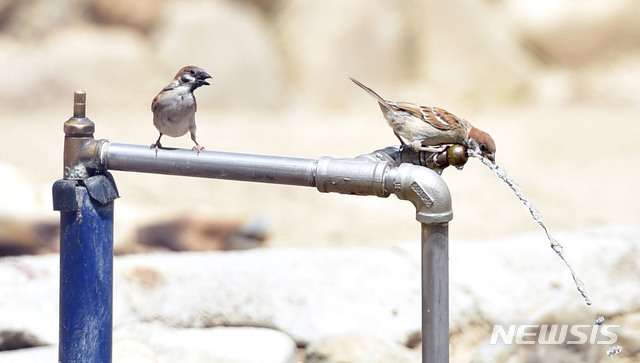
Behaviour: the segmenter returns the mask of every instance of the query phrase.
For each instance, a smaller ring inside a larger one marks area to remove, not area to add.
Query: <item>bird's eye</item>
[[[481,152],[488,152],[488,149],[486,145],[484,144],[480,144],[480,148]]]
[[[195,69],[191,69],[190,72],[191,75],[194,76],[196,75],[196,70]]]

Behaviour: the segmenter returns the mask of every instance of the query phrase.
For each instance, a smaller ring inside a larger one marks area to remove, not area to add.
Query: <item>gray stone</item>
[[[57,346],[43,346],[33,348],[21,349],[4,351],[0,351],[0,360],[4,363],[45,363],[56,362],[58,357],[58,350]]]
[[[387,362],[406,363],[421,362],[421,357],[420,353],[397,343],[387,341],[363,335],[348,334],[318,340],[307,346],[305,363],[338,363],[342,362],[359,363],[382,363]]]
[[[604,315],[607,324],[620,324],[622,329],[617,330],[618,344],[627,343],[623,348],[636,352],[639,348],[636,318],[631,313],[640,300],[640,292],[636,287],[640,269],[637,242],[640,238],[640,230],[636,227],[610,227],[575,232],[551,232],[563,246],[566,257],[589,292],[593,305],[588,307],[576,289],[569,270],[555,254],[542,231],[487,241],[475,241],[471,243],[455,243],[450,245],[450,321],[452,334],[463,335],[475,326],[488,326],[484,339],[477,344],[473,362],[520,361],[574,361],[595,362],[606,358],[604,351],[609,347],[601,344],[557,345],[493,345],[488,343],[494,325],[525,324],[593,324],[598,315]],[[402,245],[415,260],[419,256],[415,244]]]
[[[118,326],[114,334],[114,346],[119,348],[119,354],[123,357],[130,355],[137,357],[142,354],[159,363],[180,361],[185,362],[264,363],[296,363],[297,348],[293,340],[283,333],[272,329],[245,327],[187,328],[169,328],[158,323],[146,324],[137,323]]]
[[[202,327],[223,325],[272,327],[285,332],[303,344],[320,338],[354,331],[366,333],[385,340],[404,342],[410,334],[420,329],[420,303],[419,266],[408,261],[404,255],[392,249],[364,248],[342,248],[338,249],[271,249],[242,252],[210,253],[158,254],[144,256],[124,256],[117,261],[116,294],[123,294],[115,299],[127,302],[124,312],[120,309],[121,319],[141,319],[147,321],[159,321],[172,326]]]
[[[130,362],[141,363],[188,362],[192,363],[203,362],[238,363],[295,363],[297,351],[295,343],[285,334],[271,329],[244,327],[224,327],[200,329],[170,328],[157,323],[149,324],[138,323],[116,326],[114,330],[113,343],[113,361],[121,363]],[[34,348],[0,351],[0,360],[4,363],[40,363],[57,361],[58,350],[55,345]]]
[[[420,330],[420,287],[419,246],[418,242],[390,248],[263,249],[237,252],[169,253],[117,257],[114,264],[114,325],[119,340],[127,341],[133,350],[157,354],[161,341],[136,338],[137,321],[149,322],[160,338],[176,334],[175,341],[197,340],[191,334],[213,334],[208,327],[224,325],[261,327],[280,330],[302,345],[349,334],[364,336],[390,343],[407,344]],[[501,357],[524,357],[571,356],[579,360],[601,356],[603,346],[576,345],[534,350],[516,346],[493,346],[487,343],[493,324],[591,323],[602,314],[608,323],[621,325],[617,338],[625,354],[635,354],[640,348],[637,309],[640,293],[638,289],[640,228],[609,227],[575,232],[552,232],[565,249],[566,257],[591,294],[594,305],[587,307],[576,290],[569,271],[550,248],[542,232],[519,235],[488,241],[450,243],[450,315],[453,357],[464,356],[480,361],[499,361]],[[0,312],[0,332],[26,331],[41,344],[57,344],[58,255],[0,258]]]
[[[0,311],[5,312],[0,315],[0,332],[23,332],[39,345],[44,344],[56,344],[58,340],[58,314],[59,258],[56,254],[39,256],[8,257],[0,258]]]

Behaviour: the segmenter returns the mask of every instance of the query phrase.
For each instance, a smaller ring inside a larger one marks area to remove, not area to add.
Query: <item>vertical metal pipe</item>
[[[58,183],[54,190],[58,204],[62,207],[60,221],[61,226],[60,239],[60,289],[59,362],[111,362],[112,331],[113,217],[114,202],[102,204],[90,196],[86,187],[73,182],[63,181],[67,183]]]
[[[448,251],[448,223],[434,224],[421,223],[422,231],[421,249],[422,253],[422,359],[423,363],[440,363],[449,362],[449,286]]]
[[[64,125],[65,138],[64,153],[64,178],[53,184],[53,196],[54,210],[60,211],[60,271],[59,362],[67,363],[84,362],[94,362],[105,363],[111,362],[112,334],[113,242],[113,201],[118,195],[113,179],[108,172],[99,171],[91,160],[100,143],[93,138],[94,125],[85,115],[85,92],[79,91],[74,94],[74,114]]]
[[[402,163],[396,168],[389,171],[386,182],[389,190],[393,190],[398,198],[411,201],[416,208],[416,218],[421,224],[421,272],[422,294],[422,358],[424,363],[444,363],[449,361],[449,285],[448,262],[448,222],[452,220],[453,215],[450,192],[443,179],[433,170],[419,166]]]

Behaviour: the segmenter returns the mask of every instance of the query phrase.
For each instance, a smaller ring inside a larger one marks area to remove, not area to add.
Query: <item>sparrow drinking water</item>
[[[404,102],[394,102],[386,100],[377,93],[354,78],[349,78],[356,84],[376,99],[390,127],[403,145],[409,145],[416,152],[423,151],[435,153],[444,151],[447,147],[453,144],[461,144],[495,163],[496,144],[489,134],[476,128],[466,120],[458,117],[443,109],[436,107],[430,107]]]

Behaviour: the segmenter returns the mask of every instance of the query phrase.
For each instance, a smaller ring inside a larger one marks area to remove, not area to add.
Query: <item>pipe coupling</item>
[[[317,162],[315,181],[316,188],[321,192],[334,192],[343,194],[360,195],[374,195],[380,197],[388,197],[390,194],[390,190],[386,188],[385,180],[389,170],[391,169],[391,165],[388,161],[371,162],[366,160],[350,159],[337,159],[329,157],[321,157]]]

